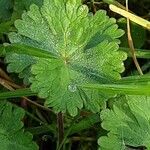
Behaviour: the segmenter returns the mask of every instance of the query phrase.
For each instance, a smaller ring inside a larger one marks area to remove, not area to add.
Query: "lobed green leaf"
[[[7,62],[9,63],[8,68],[9,71],[13,71],[21,73],[31,67],[31,72],[29,71],[28,79],[30,76],[31,90],[38,93],[39,97],[46,99],[45,105],[52,107],[57,112],[64,112],[68,111],[73,116],[77,115],[79,109],[80,109],[84,106],[90,110],[98,113],[103,102],[107,100],[108,96],[102,93],[97,92],[96,97],[89,91],[83,91],[76,86],[77,84],[86,83],[109,83],[113,80],[120,79],[120,74],[124,69],[123,62],[126,58],[126,54],[124,52],[118,51],[119,38],[124,32],[117,27],[115,19],[108,17],[105,11],[101,10],[94,15],[89,15],[87,6],[81,4],[80,0],[69,1],[67,0],[45,0],[42,7],[40,9],[35,5],[31,5],[30,10],[22,15],[22,20],[18,20],[14,23],[19,33],[11,33],[9,36],[11,43],[17,43],[31,47],[35,47],[39,54],[38,49],[43,50],[43,53],[47,52],[51,53],[49,57],[53,54],[58,58],[56,59],[35,57],[21,54],[14,54],[6,57]],[[86,95],[87,99],[82,95]],[[24,61],[28,59],[30,61]],[[12,57],[13,55],[17,56]]]
[[[21,109],[10,104],[11,103],[7,103],[4,101],[0,101],[0,138],[0,148],[4,150],[38,150],[38,146],[33,142],[32,141],[32,135],[28,132],[24,132],[23,128],[23,124],[21,121],[24,115],[24,111]]]
[[[115,104],[114,103],[113,109],[106,109],[101,112],[102,126],[103,128],[109,132],[107,136],[101,137],[100,138],[98,142],[101,150],[113,150],[128,149],[129,147],[133,147],[137,148],[138,147],[142,147],[148,149],[150,149],[150,143],[149,145],[150,135],[150,97],[144,96],[123,96],[119,98]]]

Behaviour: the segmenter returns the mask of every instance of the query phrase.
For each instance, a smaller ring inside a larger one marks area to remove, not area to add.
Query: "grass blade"
[[[89,89],[102,90],[103,92],[105,91],[106,93],[113,94],[120,94],[135,95],[141,95],[150,96],[150,86],[149,84],[145,85],[141,84],[125,84],[121,83],[119,84],[89,84],[81,85],[78,87]]]
[[[145,75],[139,76],[140,75],[135,76],[131,76],[122,78],[122,79],[114,82],[117,84],[135,84],[148,85],[150,81],[150,75],[146,74]]]
[[[9,45],[5,47],[6,52],[8,52],[12,51],[19,54],[25,54],[38,57],[47,58],[57,58],[57,57],[54,53],[47,51],[37,48],[22,44],[15,43],[10,45]]]
[[[31,91],[32,90],[25,88],[27,89],[18,89],[13,91],[1,92],[0,95],[0,99],[14,98],[17,97],[29,96],[33,96],[37,94]]]

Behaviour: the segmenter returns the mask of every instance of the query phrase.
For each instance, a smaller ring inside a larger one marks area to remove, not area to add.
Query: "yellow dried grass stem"
[[[125,17],[130,19],[132,21],[150,30],[150,22],[140,17],[129,12],[118,7],[114,5],[110,4],[109,7],[111,11],[112,9],[112,11]]]

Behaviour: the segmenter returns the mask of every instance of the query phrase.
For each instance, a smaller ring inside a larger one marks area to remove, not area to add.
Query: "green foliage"
[[[0,45],[0,57],[4,55],[5,54],[5,50],[3,46],[4,45]]]
[[[135,48],[140,48],[144,45],[146,37],[146,30],[140,26],[134,23],[131,23],[131,33],[133,40]],[[123,47],[128,47],[128,41],[127,34],[127,30],[126,21],[127,23],[126,19],[122,18],[118,20],[118,24],[120,28],[124,29],[125,33],[121,38],[120,37],[121,42],[120,46]]]
[[[13,6],[12,0],[0,0],[0,22],[3,21],[4,21],[8,20],[11,16],[11,10]]]
[[[135,49],[135,54],[137,58],[149,59],[150,57],[150,51],[149,50],[141,49]],[[129,48],[124,47],[120,47],[119,51],[120,50],[124,51],[129,55],[127,56],[132,57],[131,53]]]
[[[127,148],[128,146],[137,147],[143,146],[147,148],[148,149],[150,149],[150,142],[149,144],[150,138],[150,97],[142,96],[123,96],[119,98],[118,98],[116,103],[114,104],[112,109],[106,109],[101,112],[102,126],[102,127],[108,131],[109,131],[108,136],[101,137],[99,140],[100,149],[103,150],[118,150]]]
[[[21,10],[21,11],[24,10],[29,10],[30,5],[35,4],[39,6],[42,6],[43,0],[15,0],[15,10],[18,10],[16,11]]]
[[[11,31],[14,30],[14,29],[13,25],[15,20],[21,17],[22,14],[24,10],[29,10],[29,8],[31,4],[35,4],[39,6],[40,7],[42,6],[43,0],[0,0],[0,39],[3,38],[3,34],[8,34],[10,30]]]
[[[29,133],[28,132],[24,132],[23,128],[23,124],[21,121],[21,120],[24,116],[24,112],[23,110],[4,101],[0,101],[0,148],[4,150],[37,150],[38,148],[38,146],[33,142],[32,141],[32,135]]]
[[[82,108],[84,103],[88,103],[80,95],[80,90],[76,86],[77,84],[84,83],[94,83],[95,81],[104,82],[110,82],[111,80],[120,78],[120,74],[124,69],[122,62],[126,57],[125,53],[118,51],[118,46],[119,40],[116,39],[123,34],[123,31],[119,29],[115,23],[115,19],[109,19],[105,11],[99,11],[94,15],[89,15],[87,6],[81,5],[80,1],[66,1],[65,4],[62,0],[57,1],[45,0],[41,10],[35,5],[30,6],[30,11],[23,14],[22,19],[15,22],[15,25],[18,30],[18,33],[11,33],[9,37],[12,43],[21,43],[48,51],[54,54],[59,58],[55,59],[50,59],[38,58],[21,55],[17,55],[16,59],[10,55],[6,59],[9,64],[8,69],[10,71],[20,72],[33,63],[32,59],[37,61],[32,67],[32,74],[35,76],[30,80],[32,84],[31,87],[32,90],[39,93],[38,95],[42,98],[46,98],[46,106],[53,107],[56,112],[60,111],[64,112],[68,111],[73,116],[77,114],[78,110]],[[98,98],[102,101],[105,98]],[[99,106],[98,108],[94,111],[99,111]],[[18,63],[20,64],[20,68],[18,67]],[[26,59],[31,60],[27,62]],[[12,57],[13,63],[11,60]]]
[[[80,133],[78,132],[89,128],[95,124],[99,122],[100,122],[100,118],[98,114],[93,114],[91,115],[90,115],[87,117],[83,119],[78,123],[74,124],[71,126],[71,130],[69,134],[70,135],[76,133]]]
[[[149,75],[145,75],[141,76],[135,76],[125,77],[119,80],[114,81],[113,83],[105,84],[84,84],[79,86],[86,89],[97,90],[98,90],[102,93],[104,89],[105,91],[105,93],[110,94],[121,94],[125,95],[123,94],[130,95],[141,95],[150,96],[150,83],[149,85],[150,76]]]
[[[119,28],[114,18],[109,18],[104,10],[97,10],[103,8],[107,9],[105,3],[112,4],[122,8],[125,0],[105,0],[99,1],[87,0],[0,0],[0,149],[5,150],[37,150],[38,146],[32,141],[32,133],[41,150],[45,150],[45,142],[46,148],[59,150],[84,149],[94,150],[98,148],[94,139],[98,139],[99,149],[104,150],[138,149],[142,148],[150,149],[150,110],[150,86],[149,82],[150,78],[149,74],[141,76],[131,76],[131,72],[136,71],[131,61],[127,61],[125,70],[123,62],[126,58],[126,53],[131,57],[127,42],[126,29],[126,21],[118,20]],[[138,58],[143,58],[140,65],[145,73],[149,73],[149,65],[150,51],[145,49],[149,47],[149,38],[146,30],[136,25],[131,23],[131,32],[135,47],[138,48],[135,54]],[[128,7],[132,9],[131,4],[137,4],[142,6],[138,7],[131,11],[141,13],[140,16],[148,17],[149,13],[145,13],[149,8],[148,4],[149,0],[137,1],[139,0],[131,0]],[[32,96],[27,99],[17,97]],[[8,102],[8,100],[16,104],[16,106]],[[20,108],[18,106],[24,107],[25,112]],[[109,11],[110,16],[114,14]],[[20,79],[19,78],[23,79],[23,85]],[[9,92],[8,89],[15,89]],[[147,4],[143,8],[142,4]],[[2,100],[7,98],[7,101]]]

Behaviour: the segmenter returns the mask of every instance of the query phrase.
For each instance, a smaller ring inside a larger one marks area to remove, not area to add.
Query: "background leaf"
[[[121,99],[117,99],[117,101],[111,110],[107,109],[106,109],[101,112],[102,126],[105,129],[109,132],[107,137],[102,137],[99,139],[99,143],[102,150],[110,149],[113,150],[118,150],[127,148],[128,146],[137,147],[143,146],[147,148],[148,149],[150,149],[150,143],[149,145],[150,137],[150,110],[150,97],[142,96],[125,96],[119,98]],[[110,146],[107,142],[111,140],[113,144],[110,144],[113,146]]]
[[[0,22],[8,20],[11,16],[11,12],[13,7],[13,3],[12,0],[0,0]]]
[[[3,101],[0,101],[0,138],[0,145],[1,149],[6,150],[26,150],[37,150],[38,148],[38,146],[33,142],[32,141],[32,135],[28,132],[24,132],[23,128],[22,130],[23,124],[21,123],[21,119],[22,119],[24,115],[24,111],[21,109],[11,105],[10,103],[7,103]]]

